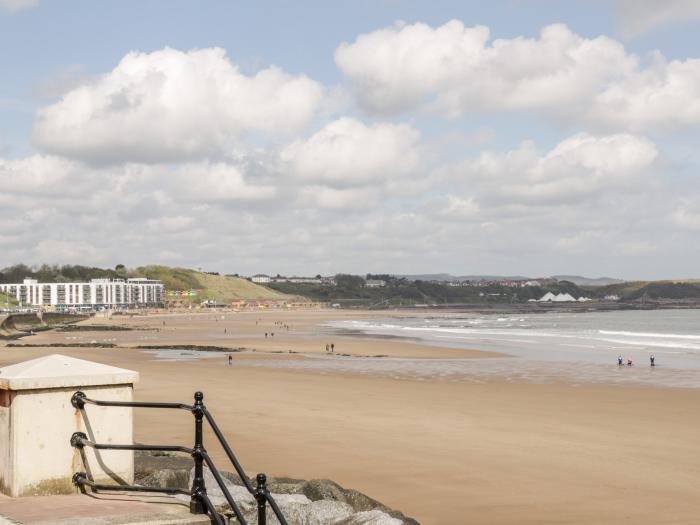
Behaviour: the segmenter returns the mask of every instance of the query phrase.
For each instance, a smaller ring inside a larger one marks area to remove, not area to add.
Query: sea
[[[304,359],[234,360],[234,366],[296,369],[324,374],[348,373],[358,375],[379,376],[399,380],[485,383],[490,382],[561,383],[575,386],[593,384],[628,385],[667,388],[685,388],[700,389],[700,309],[659,310],[572,313],[558,312],[523,314],[431,313],[391,315],[363,319],[330,321],[319,328],[326,338],[336,343],[336,353],[332,355],[306,354]],[[407,343],[496,352],[500,357],[468,358],[398,358],[379,355],[382,351],[372,352],[371,340],[388,339]],[[177,361],[221,357],[215,352],[200,352],[180,350],[147,351],[156,359]],[[368,357],[343,356],[343,336],[368,337]],[[626,363],[630,359],[634,366],[618,366],[618,356]],[[310,332],[298,335],[318,336],[318,326]],[[655,367],[650,366],[650,355],[655,355]]]
[[[364,363],[352,367],[405,378],[409,377],[461,381],[479,381],[500,380],[542,383],[561,382],[572,384],[602,383],[647,385],[663,387],[700,388],[700,309],[571,313],[555,312],[531,314],[495,315],[490,314],[454,313],[436,315],[392,316],[362,320],[329,321],[328,327],[343,333],[365,334],[369,336],[398,338],[413,342],[456,348],[496,351],[507,357],[476,359],[364,359]],[[625,363],[631,358],[633,366],[617,366],[620,355]],[[650,366],[650,355],[655,355],[655,367]]]

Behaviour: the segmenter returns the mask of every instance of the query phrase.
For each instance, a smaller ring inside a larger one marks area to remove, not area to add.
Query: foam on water
[[[394,335],[448,347],[499,351],[513,357],[495,360],[474,360],[451,363],[445,377],[473,378],[478,376],[535,382],[557,378],[575,382],[597,382],[628,383],[700,388],[700,310],[653,310],[580,313],[552,313],[510,316],[451,314],[440,316],[342,321],[328,323],[337,329],[350,328],[370,334]],[[619,370],[616,364],[619,354],[633,359],[637,366]],[[411,372],[420,377],[418,369],[427,370],[438,365],[432,360]],[[658,367],[649,367],[649,356],[654,353]],[[414,368],[405,364],[395,363],[391,366]],[[386,365],[362,365],[377,367]]]

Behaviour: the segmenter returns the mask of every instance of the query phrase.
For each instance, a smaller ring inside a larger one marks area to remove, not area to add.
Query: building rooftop
[[[139,378],[138,372],[62,355],[54,354],[0,368],[0,390],[28,390],[46,388],[52,388],[99,385],[127,384],[137,382]]]

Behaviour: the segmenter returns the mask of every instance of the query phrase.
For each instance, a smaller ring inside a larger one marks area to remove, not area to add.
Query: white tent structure
[[[560,293],[556,295],[550,292],[549,292],[539,299],[539,302],[574,302],[578,301],[574,297],[567,293]]]

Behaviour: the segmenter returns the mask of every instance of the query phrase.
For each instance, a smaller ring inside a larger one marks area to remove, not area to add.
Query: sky
[[[101,266],[163,264],[236,274],[434,273],[544,276],[562,274],[642,279],[699,277],[700,235],[700,47],[700,2],[693,0],[591,0],[587,1],[509,0],[488,2],[383,0],[328,1],[40,0],[0,0],[0,267],[18,263],[80,264]]]

